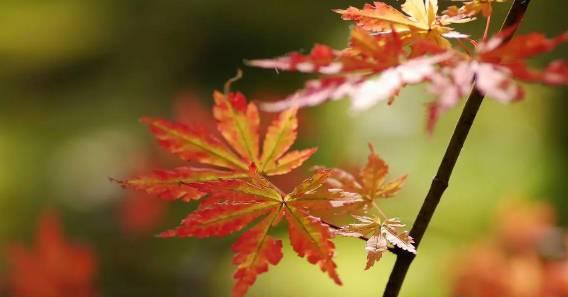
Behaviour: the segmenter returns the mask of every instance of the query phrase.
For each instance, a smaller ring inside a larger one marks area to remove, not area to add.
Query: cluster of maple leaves
[[[199,201],[199,206],[175,228],[161,233],[160,237],[219,237],[241,231],[250,226],[233,245],[233,264],[237,266],[233,296],[244,296],[257,277],[282,260],[282,241],[271,236],[270,230],[284,220],[287,224],[290,243],[297,255],[320,267],[336,284],[341,284],[334,260],[335,248],[332,238],[336,235],[364,238],[367,257],[366,269],[370,269],[391,246],[410,253],[416,253],[414,242],[399,219],[387,216],[376,202],[396,195],[406,180],[405,176],[386,182],[389,168],[371,146],[367,163],[356,175],[337,168],[315,167],[312,175],[285,193],[271,179],[290,173],[304,164],[318,149],[291,150],[298,134],[298,108],[349,97],[355,110],[367,109],[381,101],[391,104],[405,86],[424,83],[437,98],[428,108],[428,130],[432,130],[440,114],[457,105],[472,89],[501,102],[519,101],[524,95],[518,81],[568,85],[568,64],[565,60],[551,62],[544,70],[532,70],[527,65],[525,59],[550,51],[568,39],[568,32],[551,39],[537,33],[512,38],[514,29],[509,27],[492,37],[488,37],[493,3],[507,0],[480,0],[462,1],[462,6],[451,6],[439,14],[438,0],[405,0],[400,10],[381,2],[336,11],[345,20],[354,23],[347,49],[338,50],[318,43],[307,55],[296,52],[278,58],[247,61],[249,65],[264,68],[320,74],[320,78],[306,82],[306,87],[281,101],[261,104],[264,110],[281,112],[264,130],[257,105],[247,101],[244,95],[230,90],[233,79],[226,84],[224,92],[214,91],[213,117],[218,134],[212,133],[202,121],[188,124],[155,118],[143,119],[163,148],[189,164],[170,170],[156,170],[149,174],[118,182],[124,187],[159,197],[164,200]],[[41,220],[37,251],[30,251],[15,245],[10,251],[13,270],[10,286],[15,296],[93,296],[92,278],[97,268],[92,254],[88,249],[65,242],[55,215],[47,213]],[[492,296],[490,290],[478,295],[474,284],[468,277],[471,269],[503,272],[502,280],[513,274],[506,256],[496,251],[491,262],[474,262],[459,274],[464,280],[455,291],[462,296]],[[536,248],[543,236],[540,220],[526,225],[521,235],[515,227],[504,234],[531,246],[520,250],[521,254]],[[480,17],[487,18],[485,33],[479,41],[449,26],[473,21]],[[352,216],[355,222],[341,227],[322,219],[321,213]],[[563,276],[568,267],[564,264],[546,272],[544,279],[555,279],[560,268]],[[565,279],[561,287],[544,287],[565,296],[568,285]],[[518,296],[500,288],[493,296]],[[474,271],[473,275],[483,277],[488,273]],[[527,234],[541,237],[526,239]],[[490,249],[483,248],[484,258]],[[505,288],[516,287],[506,282]],[[130,228],[146,228],[143,224]]]
[[[270,176],[286,174],[302,165],[317,149],[289,150],[296,140],[298,124],[296,108],[291,108],[279,114],[267,128],[264,138],[260,139],[260,116],[255,103],[248,103],[242,94],[229,91],[230,81],[224,93],[214,92],[213,115],[217,124],[218,136],[195,125],[189,125],[158,119],[146,118],[142,121],[149,126],[163,148],[194,165],[181,167],[171,170],[157,170],[150,174],[120,182],[125,187],[155,195],[166,200],[200,201],[198,208],[187,216],[178,227],[161,233],[160,237],[201,237],[224,236],[240,231],[249,225],[254,224],[233,244],[236,283],[233,290],[234,296],[243,296],[256,279],[258,274],[267,271],[270,265],[276,265],[282,258],[282,242],[269,235],[269,230],[283,220],[287,221],[291,246],[300,257],[305,257],[311,263],[319,265],[337,284],[341,284],[333,259],[335,246],[331,240],[335,233],[344,235],[371,236],[367,244],[369,255],[368,269],[387,249],[389,242],[413,253],[412,240],[407,233],[399,230],[403,225],[395,219],[388,219],[383,215],[375,217],[357,217],[363,224],[355,224],[336,231],[314,214],[323,211],[369,214],[378,208],[374,199],[391,197],[398,192],[406,177],[389,182],[384,182],[389,166],[372,150],[367,165],[361,170],[359,180],[348,172],[338,169],[317,167],[312,176],[299,184],[290,193],[285,193],[269,180]]]
[[[461,7],[451,6],[439,16],[437,0],[407,0],[402,6],[402,12],[382,2],[366,5],[361,9],[350,7],[344,10],[337,10],[344,20],[353,21],[355,25],[351,32],[349,46],[342,50],[335,50],[328,46],[317,44],[307,56],[296,52],[278,58],[248,61],[249,65],[263,68],[321,74],[321,78],[308,81],[305,87],[282,101],[264,104],[265,110],[276,111],[293,106],[314,106],[329,100],[335,100],[350,97],[353,110],[364,110],[382,101],[386,101],[391,104],[404,86],[426,83],[429,90],[438,98],[429,105],[427,125],[429,132],[433,129],[440,114],[457,105],[463,97],[475,88],[483,94],[500,102],[514,102],[525,96],[517,81],[537,82],[553,85],[568,85],[568,63],[564,60],[553,61],[542,71],[531,69],[526,65],[526,59],[552,50],[559,44],[568,39],[568,32],[549,40],[541,33],[533,33],[509,39],[514,30],[510,27],[490,38],[484,36],[479,42],[472,39],[468,35],[457,32],[448,25],[474,21],[479,13],[490,17],[492,2],[505,2],[488,0],[467,1]],[[455,40],[456,46],[452,46],[449,40]]]
[[[426,82],[438,99],[429,105],[428,128],[432,129],[440,114],[457,104],[472,88],[501,102],[520,100],[524,94],[517,80],[558,85],[568,84],[568,64],[564,61],[554,61],[543,71],[528,69],[525,59],[551,50],[568,38],[568,32],[550,40],[536,33],[510,39],[513,29],[507,29],[492,37],[487,37],[493,3],[502,1],[474,0],[450,7],[439,15],[437,0],[406,0],[400,10],[381,2],[366,5],[361,9],[353,7],[336,11],[344,19],[354,23],[348,48],[339,51],[318,43],[307,56],[296,52],[278,58],[248,61],[248,65],[279,70],[321,74],[321,78],[307,82],[305,88],[281,101],[262,104],[264,110],[281,112],[262,134],[259,111],[256,104],[248,102],[243,94],[229,90],[235,78],[226,83],[224,92],[214,91],[213,115],[218,132],[218,136],[198,123],[187,124],[154,118],[143,119],[159,142],[160,146],[190,164],[170,170],[160,170],[120,182],[121,186],[156,196],[166,200],[199,201],[199,206],[184,219],[178,227],[161,233],[160,237],[212,237],[225,236],[242,230],[250,225],[233,246],[233,263],[237,266],[233,296],[244,296],[259,274],[268,271],[270,265],[277,265],[282,258],[282,241],[269,235],[271,229],[283,221],[287,222],[290,241],[295,253],[321,268],[336,284],[341,284],[333,257],[336,250],[332,238],[336,235],[351,236],[366,239],[367,270],[392,246],[411,253],[416,253],[413,240],[398,219],[386,216],[376,203],[378,199],[392,197],[399,191],[406,177],[387,182],[388,166],[372,149],[367,163],[356,176],[341,169],[316,167],[311,177],[298,184],[291,192],[284,192],[271,181],[273,177],[287,174],[299,167],[315,153],[317,149],[290,150],[296,139],[298,126],[297,108],[317,105],[326,101],[349,97],[355,110],[365,109],[381,101],[392,102],[404,86]],[[488,19],[486,32],[479,42],[449,26],[475,20],[480,14]],[[356,222],[345,226],[337,226],[321,218],[321,212],[335,214],[350,214]]]

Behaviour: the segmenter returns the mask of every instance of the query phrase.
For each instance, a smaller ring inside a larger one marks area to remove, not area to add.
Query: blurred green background
[[[257,100],[283,96],[301,86],[306,76],[243,68],[242,59],[275,56],[294,50],[307,50],[316,42],[328,43],[339,49],[346,44],[349,27],[330,9],[362,5],[364,1],[291,1],[106,0],[2,0],[0,10],[0,250],[12,241],[32,244],[38,215],[46,207],[60,210],[69,237],[93,246],[101,263],[97,284],[103,296],[115,297],[188,296],[229,296],[232,279],[230,244],[237,238],[165,240],[153,238],[155,232],[174,226],[194,205],[171,203],[165,221],[145,235],[127,235],[119,228],[122,202],[130,193],[109,182],[108,177],[126,178],[140,169],[140,160],[166,158],[138,119],[145,114],[172,118],[184,111],[175,107],[181,98],[211,106],[210,94],[242,67],[246,76],[234,86]],[[459,161],[453,179],[428,232],[402,292],[402,296],[448,296],[447,276],[453,257],[495,223],[492,216],[498,203],[510,196],[546,199],[553,202],[564,225],[568,224],[568,142],[566,89],[529,86],[525,102],[508,106],[486,100]],[[409,173],[409,183],[397,198],[383,203],[386,212],[411,224],[438,165],[461,107],[443,117],[432,138],[424,132],[425,104],[433,98],[421,86],[406,89],[391,108],[382,104],[356,116],[346,113],[348,102],[336,102],[302,112],[301,130],[306,130],[296,147],[318,146],[320,150],[310,164],[359,166],[365,162],[370,141],[391,165],[393,176]],[[344,287],[336,287],[318,268],[295,256],[284,233],[279,234],[286,244],[284,261],[260,277],[248,296],[379,296],[395,258],[389,254],[371,271],[363,271],[365,256],[362,241],[338,238],[337,261]],[[567,1],[533,1],[520,31],[544,31],[550,36],[567,30]],[[534,67],[556,58],[567,58],[566,44],[544,59],[534,61]],[[483,28],[482,22],[457,27],[476,36]],[[497,7],[495,29],[507,10],[507,4]],[[7,272],[6,261],[0,256],[0,276]],[[179,163],[165,162],[170,168]],[[451,2],[441,0],[442,8]]]

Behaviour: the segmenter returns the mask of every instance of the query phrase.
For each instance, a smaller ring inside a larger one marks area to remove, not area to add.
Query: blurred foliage
[[[518,196],[512,198],[516,200],[504,200],[499,207],[493,226],[488,230],[485,236],[465,249],[456,259],[452,268],[452,295],[456,296],[477,297],[536,297],[540,296],[555,297],[567,296],[568,292],[568,258],[566,254],[566,245],[568,237],[564,231],[555,226],[556,222],[555,211],[546,203],[521,201]]]
[[[296,1],[105,0],[5,0],[0,2],[0,117],[0,251],[11,242],[31,243],[39,213],[46,207],[57,208],[62,215],[68,237],[92,245],[101,262],[98,284],[104,296],[228,296],[231,283],[230,244],[235,238],[204,240],[158,240],[150,234],[126,237],[119,228],[121,203],[128,194],[107,179],[131,175],[140,158],[155,153],[155,144],[137,119],[144,115],[173,117],[175,98],[189,90],[209,106],[211,92],[243,66],[242,59],[273,56],[297,49],[309,49],[314,42],[325,42],[340,47],[346,43],[348,28],[330,9],[362,5],[364,1]],[[511,193],[552,200],[562,224],[568,225],[568,182],[568,133],[566,129],[567,89],[529,88],[526,102],[505,107],[489,101],[484,105],[456,169],[451,186],[443,200],[403,290],[402,296],[444,296],[448,293],[447,270],[452,255],[484,232],[499,200]],[[302,112],[305,134],[298,147],[320,146],[312,164],[358,166],[364,162],[370,141],[391,165],[394,175],[409,173],[409,183],[396,202],[387,201],[383,206],[409,223],[415,217],[460,111],[456,109],[444,118],[431,138],[424,133],[425,103],[432,98],[420,87],[406,90],[392,107],[380,106],[354,117],[346,111],[346,102],[338,102]],[[363,272],[365,256],[361,241],[338,239],[338,266],[345,285],[339,288],[300,258],[287,257],[268,274],[260,277],[250,296],[377,296],[384,285],[394,258],[389,256],[371,271]],[[290,93],[307,77],[245,68],[245,78],[235,86],[258,100]],[[567,29],[566,0],[533,1],[521,31],[541,31],[553,36]],[[174,225],[195,205],[171,203],[167,218],[155,231]],[[562,46],[548,58],[566,57],[568,47]],[[497,9],[495,25],[505,15],[507,4]],[[465,31],[480,33],[482,25],[463,25]],[[6,269],[6,259],[0,257],[0,280]]]

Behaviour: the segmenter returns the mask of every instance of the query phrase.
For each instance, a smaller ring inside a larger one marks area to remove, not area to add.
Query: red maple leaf
[[[268,235],[269,229],[285,218],[288,223],[291,245],[300,257],[306,257],[310,263],[317,264],[337,283],[341,284],[333,263],[334,245],[331,241],[332,234],[327,225],[311,214],[311,208],[332,208],[332,201],[310,200],[310,193],[318,190],[327,179],[328,171],[320,170],[311,178],[302,182],[290,194],[285,194],[264,176],[284,175],[299,166],[314,153],[315,149],[299,151],[289,151],[297,136],[297,108],[291,108],[281,113],[268,128],[261,147],[260,132],[260,117],[255,104],[246,102],[243,94],[228,92],[230,80],[223,93],[214,92],[215,103],[213,114],[223,141],[200,128],[158,119],[144,119],[160,142],[161,146],[182,159],[201,165],[197,167],[181,167],[171,170],[158,170],[149,175],[120,182],[123,186],[168,199],[194,200],[204,197],[196,211],[188,215],[177,228],[162,233],[161,237],[197,237],[224,236],[241,230],[254,221],[261,220],[241,237],[233,247],[235,254],[234,262],[238,267],[235,277],[237,281],[233,290],[233,296],[243,296],[256,279],[257,275],[268,270],[268,266],[277,264],[282,256],[282,244]]]
[[[161,237],[198,237],[225,236],[241,230],[255,221],[259,221],[241,236],[233,246],[234,255],[233,262],[237,267],[234,277],[236,281],[233,290],[233,296],[237,297],[244,296],[248,289],[255,281],[258,274],[268,271],[269,266],[278,264],[282,257],[282,242],[268,235],[269,230],[280,222],[283,217],[287,221],[291,245],[299,257],[306,257],[310,263],[319,265],[322,271],[327,273],[337,284],[342,284],[336,272],[336,265],[333,261],[334,245],[331,240],[332,234],[327,225],[309,213],[311,202],[308,198],[308,194],[322,187],[329,174],[327,170],[320,170],[299,185],[290,194],[285,194],[263,177],[252,166],[249,179],[226,180],[194,184],[196,188],[208,195],[194,212],[190,213],[177,228],[161,233]]]
[[[124,181],[119,181],[124,187],[147,193],[168,200],[181,199],[185,201],[200,199],[205,193],[193,187],[194,183],[226,179],[247,178],[250,164],[258,168],[259,173],[269,176],[283,175],[300,166],[316,152],[316,148],[289,151],[296,139],[298,126],[297,109],[292,108],[280,113],[267,129],[261,149],[260,132],[260,117],[256,104],[247,102],[243,94],[228,92],[230,81],[226,87],[226,94],[216,91],[213,95],[215,102],[213,112],[218,131],[224,140],[196,124],[191,125],[154,118],[145,118],[141,121],[147,124],[163,148],[185,161],[189,161],[201,165],[196,167],[185,166],[169,170],[155,170],[153,173]]]
[[[500,102],[506,103],[521,100],[524,95],[523,89],[519,86],[518,81],[535,82],[551,85],[568,85],[568,64],[563,60],[554,61],[547,66],[545,70],[541,71],[530,69],[527,65],[526,59],[546,52],[550,52],[560,44],[568,39],[568,32],[550,40],[543,35],[536,33],[515,37],[510,42],[504,42],[513,31],[509,29],[484,42],[480,43],[476,48],[476,53],[472,56],[456,52],[452,59],[445,61],[444,67],[432,77],[431,91],[438,96],[438,100],[430,106],[429,129],[431,130],[440,114],[457,104],[463,96],[470,92],[472,85],[483,94]]]
[[[18,297],[95,297],[95,291],[93,287],[93,281],[96,271],[96,262],[93,252],[87,247],[70,243],[66,240],[62,231],[58,217],[54,213],[48,212],[43,214],[39,222],[35,249],[28,249],[18,244],[14,244],[8,248],[8,261],[10,266],[8,283],[11,296]]]
[[[249,61],[248,65],[264,68],[271,68],[287,71],[297,71],[324,74],[323,78],[307,82],[305,88],[279,102],[263,104],[263,109],[270,111],[278,111],[295,106],[300,107],[317,105],[329,100],[337,100],[346,97],[351,97],[353,109],[358,110],[366,109],[381,101],[387,101],[391,103],[405,85],[422,83],[437,71],[435,66],[448,58],[446,50],[425,39],[415,40],[411,46],[412,51],[405,51],[405,43],[396,31],[380,35],[371,35],[363,30],[356,28],[351,31],[350,47],[342,51],[337,51],[323,45],[316,45],[310,54],[305,56],[298,53],[292,53],[286,56],[274,59],[256,60]]]

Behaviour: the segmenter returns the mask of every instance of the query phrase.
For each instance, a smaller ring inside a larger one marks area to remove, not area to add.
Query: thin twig
[[[440,200],[445,190],[448,186],[451,175],[473,123],[485,96],[475,89],[469,96],[469,98],[460,117],[437,173],[432,182],[431,186],[412,228],[410,234],[414,238],[416,247],[418,247]],[[383,297],[397,297],[407,273],[415,255],[410,253],[397,253],[397,258],[384,292]],[[513,31],[507,38],[506,43],[510,39],[523,17],[531,0],[515,0],[501,29],[514,27]]]

